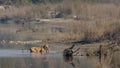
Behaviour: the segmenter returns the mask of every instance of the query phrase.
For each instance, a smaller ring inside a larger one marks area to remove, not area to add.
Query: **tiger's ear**
[[[48,47],[48,44],[45,44],[46,47]]]
[[[45,44],[44,47],[47,48],[49,47],[48,44]]]

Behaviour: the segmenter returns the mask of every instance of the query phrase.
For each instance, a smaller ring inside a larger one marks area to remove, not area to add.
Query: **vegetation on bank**
[[[76,2],[74,1],[79,2],[93,3],[116,3],[120,2],[119,0],[0,0],[0,4],[11,4],[16,5],[29,4],[33,4],[46,3],[59,3],[67,1],[68,3],[68,1],[71,2]]]
[[[56,41],[56,37],[58,37],[59,41],[74,40],[80,42],[90,43],[93,42],[100,42],[106,40],[119,40],[120,38],[120,9],[119,0],[0,0],[1,7],[2,6],[8,6],[4,8],[6,9],[0,9],[0,25],[12,24],[12,26],[17,26],[10,31],[16,30],[16,31],[21,29],[21,31],[24,30],[32,30],[33,33],[37,32],[39,33],[50,34],[47,39]],[[56,26],[48,26],[44,23],[47,23],[45,22],[41,24],[44,24],[44,27],[40,26],[36,28],[37,25],[34,24],[37,22],[41,22],[36,19],[40,19],[42,18],[49,19],[53,19],[50,15],[51,12],[59,12],[61,17],[59,18],[69,20],[67,19],[72,19],[73,21],[65,23],[66,22],[58,23],[59,24],[50,23],[48,23]],[[3,39],[10,39],[8,40],[15,39],[16,41],[16,36],[18,39],[20,33],[10,33],[10,35],[8,31],[4,32],[6,31],[0,27],[1,29],[0,28],[1,34],[0,32],[1,37],[1,41]],[[76,20],[74,20],[73,17],[76,16],[79,18]],[[26,25],[22,26],[23,22]],[[40,38],[42,37],[37,37],[37,39]],[[54,36],[52,35],[53,33],[54,35]],[[51,36],[52,38],[52,39],[50,38]],[[32,40],[31,36],[30,37]],[[31,22],[33,23],[30,23]],[[27,37],[28,39],[28,36]]]

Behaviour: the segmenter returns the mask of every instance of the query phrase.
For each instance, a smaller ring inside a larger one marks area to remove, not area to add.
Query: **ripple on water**
[[[0,57],[34,57],[32,56],[37,57],[44,56],[39,53],[30,53],[29,50],[24,50],[10,49],[1,49],[0,52]],[[48,56],[53,56],[54,55],[56,57],[62,55],[57,53],[59,52],[55,51],[50,51],[50,55],[49,53]],[[45,53],[44,55],[46,55]]]

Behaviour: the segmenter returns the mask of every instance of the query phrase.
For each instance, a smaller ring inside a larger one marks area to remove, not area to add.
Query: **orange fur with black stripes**
[[[39,53],[44,54],[44,51],[46,51],[46,53],[49,53],[49,48],[47,44],[41,47],[31,47],[30,50],[31,53]]]

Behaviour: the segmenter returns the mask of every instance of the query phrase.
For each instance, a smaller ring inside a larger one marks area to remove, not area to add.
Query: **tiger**
[[[30,50],[31,53],[39,53],[44,54],[45,50],[47,55],[49,52],[49,48],[48,44],[46,44],[41,47],[31,47]]]

